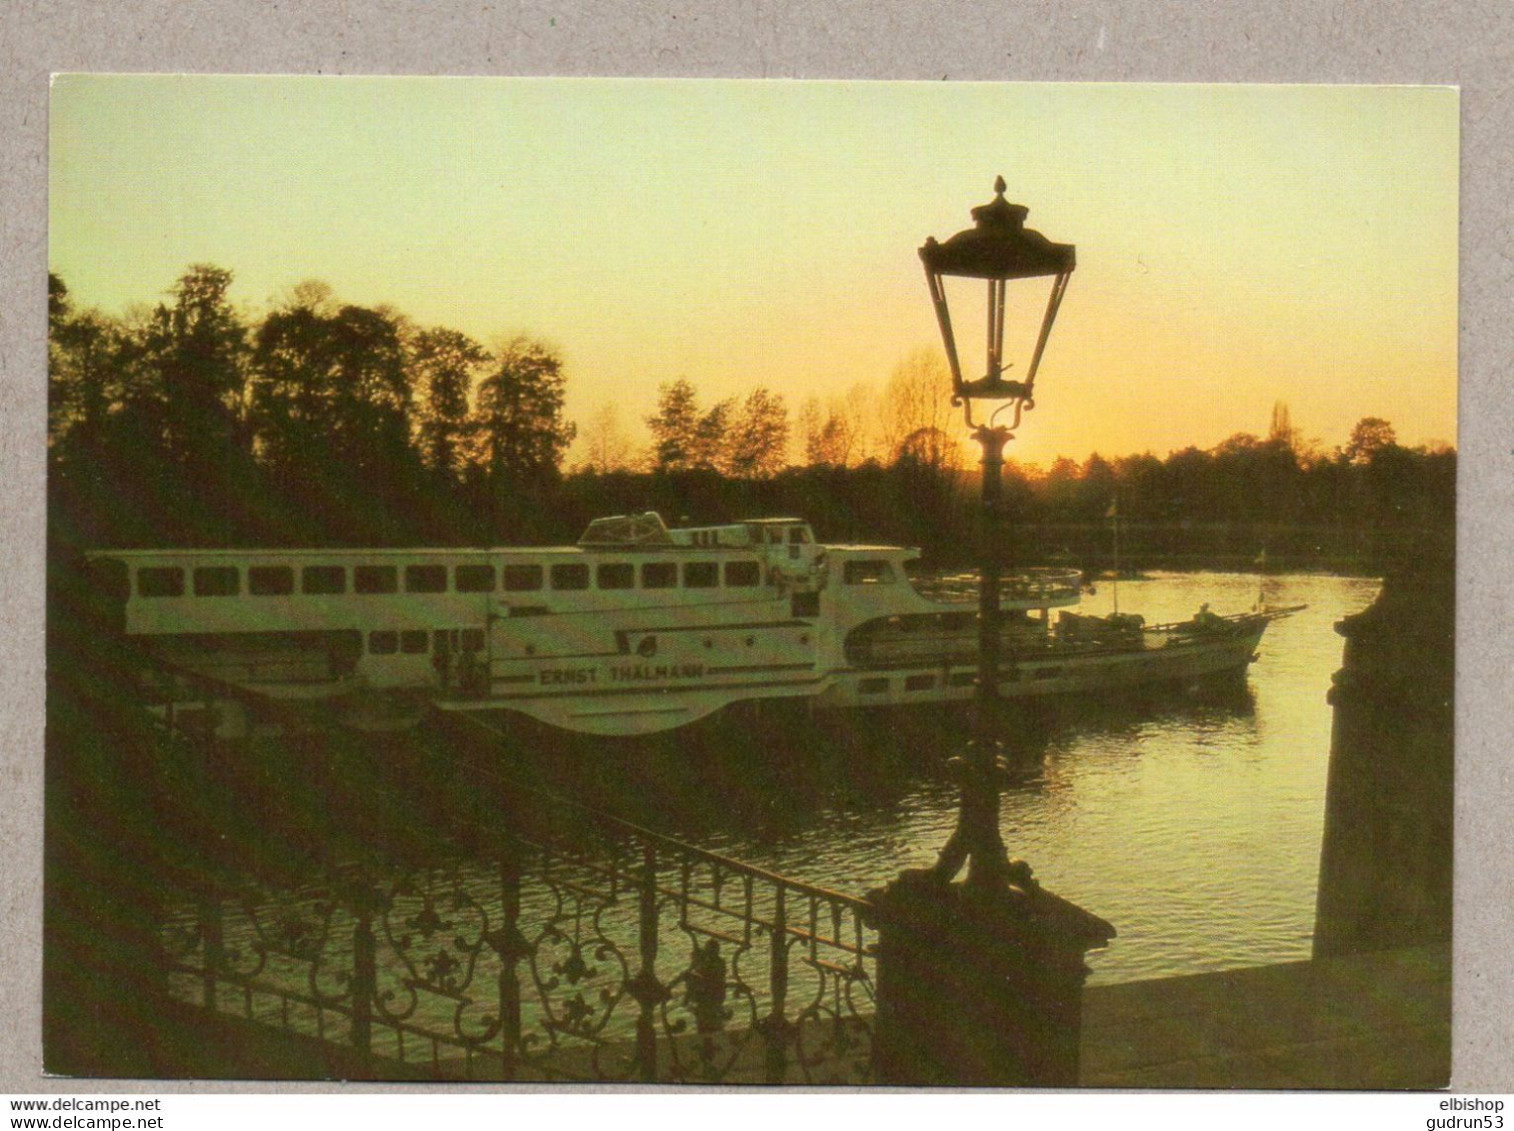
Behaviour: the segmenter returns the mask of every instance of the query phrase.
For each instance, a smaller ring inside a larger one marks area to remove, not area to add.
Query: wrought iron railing
[[[442,864],[402,868],[353,863],[326,868],[319,880],[282,890],[252,882],[208,888],[185,902],[164,930],[171,994],[209,1009],[350,1046],[372,1058],[374,1074],[458,1079],[790,1083],[863,1083],[870,1078],[875,958],[865,901],[792,880],[671,839],[539,791],[520,790],[482,853],[475,847]]]

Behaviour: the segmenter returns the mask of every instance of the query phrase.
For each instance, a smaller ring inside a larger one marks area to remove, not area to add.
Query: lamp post
[[[879,1082],[893,1084],[1068,1087],[1078,1084],[1082,991],[1088,970],[1083,956],[1115,936],[1113,925],[1038,885],[1025,863],[1008,861],[999,828],[1000,729],[997,716],[1000,650],[999,541],[1003,451],[1025,411],[1033,406],[1034,377],[1075,261],[1073,248],[1023,228],[1027,209],[1007,202],[1001,177],[993,201],[972,211],[975,226],[941,243],[929,239],[920,250],[950,365],[954,403],[960,404],[983,453],[983,507],[979,658],[973,741],[959,765],[962,791],[957,826],[932,869],[909,869],[867,897],[880,936],[873,1065]],[[949,278],[983,280],[987,288],[987,366],[984,376],[964,381],[945,288]],[[1009,282],[1050,278],[1050,293],[1023,379],[1007,380],[1004,347],[1006,302]],[[1001,402],[980,423],[974,416],[974,401]],[[966,862],[966,880],[951,882]]]
[[[919,250],[950,368],[953,405],[962,405],[966,422],[982,451],[982,505],[978,657],[973,736],[967,755],[958,762],[962,792],[956,828],[932,870],[940,880],[950,880],[967,864],[969,886],[990,888],[1031,882],[1028,866],[1009,862],[999,829],[999,779],[1003,771],[998,707],[1001,649],[999,594],[1003,451],[1026,411],[1032,409],[1035,376],[1076,259],[1073,245],[1055,243],[1023,225],[1029,210],[1005,200],[1005,181],[998,177],[993,202],[972,209],[973,226],[940,243],[932,236]],[[1008,282],[1050,278],[1050,289],[1028,365],[1021,380],[1007,380],[1004,347]],[[948,299],[947,278],[982,280],[986,283],[986,370],[982,377],[964,380]],[[999,402],[980,423],[974,416],[974,401]],[[1012,414],[1007,425],[997,422],[1006,411]]]

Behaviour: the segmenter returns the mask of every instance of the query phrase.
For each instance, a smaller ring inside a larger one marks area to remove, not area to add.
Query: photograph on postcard
[[[798,1085],[1314,1089],[1436,1089],[1450,1080],[1459,98],[1453,88],[64,74],[50,96],[44,1054],[48,1072],[81,1077]]]

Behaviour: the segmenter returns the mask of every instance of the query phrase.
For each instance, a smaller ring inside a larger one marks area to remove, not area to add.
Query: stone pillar
[[[1375,604],[1335,626],[1345,639],[1344,660],[1328,694],[1334,715],[1313,951],[1316,957],[1449,941],[1451,935],[1455,588],[1453,561],[1430,551],[1390,573]]]
[[[987,889],[966,883],[944,883],[927,871],[905,873],[887,887],[870,895],[879,934],[878,977],[874,1064],[877,1082],[897,1085],[1067,1087],[1077,1086],[1083,985],[1088,972],[1083,955],[1105,944],[1116,932],[1106,921],[1036,886],[1025,866],[1016,862],[1014,883]]]

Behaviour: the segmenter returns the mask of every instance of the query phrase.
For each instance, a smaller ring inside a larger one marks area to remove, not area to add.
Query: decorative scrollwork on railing
[[[631,965],[613,922],[620,907],[618,885],[597,884],[596,869],[563,857],[543,853],[533,876],[548,899],[540,907],[537,930],[524,933],[529,950],[526,963],[535,992],[531,1017],[536,1023],[522,1033],[520,1054],[548,1075],[573,1075],[592,1065],[595,1078],[627,1079],[631,1067],[609,1053],[618,1033],[614,1023],[632,977]]]
[[[552,835],[494,836],[494,859],[475,857],[426,868],[341,867],[305,886],[273,891],[256,886],[192,900],[161,932],[179,995],[207,1007],[351,1045],[363,1053],[443,1078],[763,1083],[866,1082],[871,1058],[874,937],[863,921],[865,902],[794,881],[552,799],[538,806]]]
[[[326,953],[336,907],[328,892],[322,889],[269,892],[260,887],[249,887],[240,892],[232,904],[233,910],[251,932],[245,947],[227,946],[228,963],[235,963],[237,955],[245,951],[254,958],[251,967],[237,967],[235,972],[244,978],[258,978],[272,963],[285,969],[303,967],[308,969],[313,994],[321,970],[328,965]],[[245,937],[246,932],[237,929],[232,920],[227,920],[227,935],[232,938]]]
[[[452,1037],[465,1046],[479,1048],[494,1039],[502,1027],[497,1004],[476,997],[474,987],[481,960],[491,960],[490,938],[492,926],[490,913],[480,896],[471,891],[461,868],[453,867],[407,874],[396,881],[381,918],[383,951],[393,962],[379,961],[375,1002],[381,1021],[394,1025],[414,1020],[424,1000],[434,1003],[435,1010],[450,1011]]]

